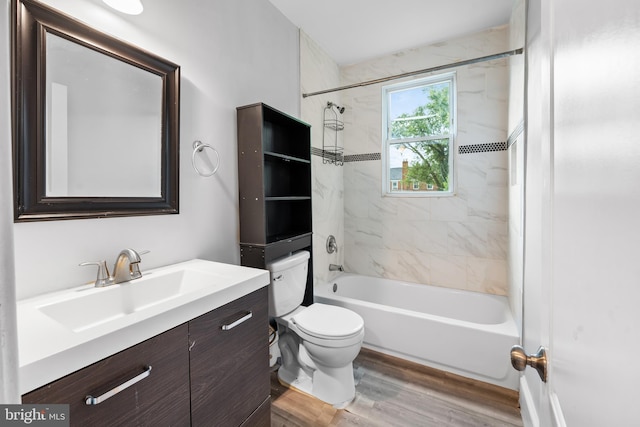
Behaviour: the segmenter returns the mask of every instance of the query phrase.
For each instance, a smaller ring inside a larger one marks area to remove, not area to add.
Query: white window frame
[[[398,83],[382,87],[382,165],[383,169],[382,195],[386,197],[449,197],[455,195],[455,157],[457,121],[457,107],[456,73],[452,72]],[[449,191],[413,191],[409,190],[397,191],[391,191],[389,184],[390,180],[389,149],[390,144],[396,144],[402,142],[416,142],[416,138],[400,139],[389,139],[390,127],[389,106],[391,93],[397,91],[450,81],[450,134],[432,137],[428,139],[442,139],[449,138]]]

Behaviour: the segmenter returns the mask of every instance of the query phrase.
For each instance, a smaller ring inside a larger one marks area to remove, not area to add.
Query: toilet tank
[[[273,317],[279,317],[291,312],[301,305],[304,298],[307,280],[308,266],[310,255],[309,251],[299,251],[288,256],[277,259],[267,265],[267,269],[270,271],[271,281],[269,288],[269,315]]]

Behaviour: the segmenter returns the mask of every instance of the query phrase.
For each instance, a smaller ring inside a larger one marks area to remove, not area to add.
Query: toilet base
[[[307,334],[298,328],[294,315],[310,308],[300,307],[288,315],[276,319],[278,326],[278,344],[281,355],[281,366],[278,371],[278,378],[281,383],[310,395],[332,405],[338,409],[344,409],[355,397],[355,383],[352,363],[360,350],[364,334],[363,328],[353,335],[342,338],[321,339]],[[322,310],[322,305],[311,305],[317,309]]]
[[[322,368],[330,372],[324,372],[318,368],[313,372],[313,376],[308,375],[305,371],[294,364],[293,369],[290,367],[281,366],[278,371],[278,379],[280,383],[286,386],[297,390],[305,394],[312,396],[330,404],[337,409],[343,409],[351,403],[355,397],[355,386],[352,365],[339,368]]]

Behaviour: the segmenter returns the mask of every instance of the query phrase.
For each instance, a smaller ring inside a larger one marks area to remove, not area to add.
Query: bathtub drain
[[[332,287],[334,293],[337,292],[337,283],[334,283],[333,285],[333,289]]]

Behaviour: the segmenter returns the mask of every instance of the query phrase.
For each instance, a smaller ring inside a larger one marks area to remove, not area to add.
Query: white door
[[[524,423],[543,426],[636,426],[640,425],[640,275],[640,3],[636,0],[587,1],[581,0],[529,0],[528,21],[527,179],[526,183],[524,317],[523,345],[528,353],[534,353],[541,344],[548,349],[549,365],[548,382],[539,381],[536,372],[529,368],[523,378],[521,391]]]
[[[540,346],[550,349],[549,286],[551,282],[551,260],[552,220],[551,208],[552,192],[551,170],[552,164],[552,120],[551,59],[550,21],[547,16],[548,0],[530,0],[527,9],[526,64],[526,146],[524,271],[523,292],[523,347],[527,353],[534,354]],[[547,388],[533,369],[528,368],[521,378],[521,411],[526,425],[547,427],[550,416],[549,396]]]

